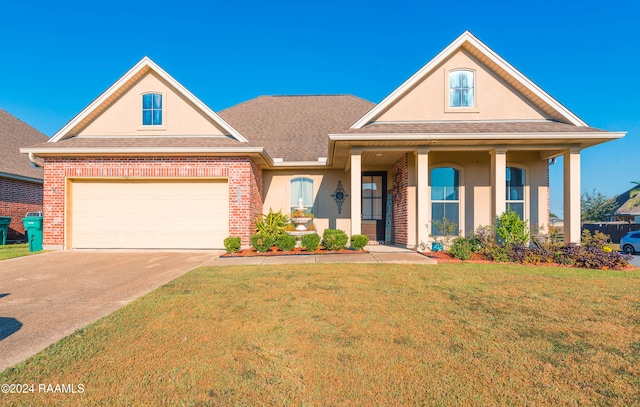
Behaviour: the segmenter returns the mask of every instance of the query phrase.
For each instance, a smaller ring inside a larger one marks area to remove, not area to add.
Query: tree
[[[640,182],[634,181],[631,182],[637,186],[637,187],[630,192],[630,199],[628,203],[628,209],[632,209],[636,206],[640,205]]]
[[[594,189],[592,192],[584,192],[581,196],[581,220],[584,222],[601,222],[606,220],[607,216],[612,215],[616,207],[616,198],[608,197]]]

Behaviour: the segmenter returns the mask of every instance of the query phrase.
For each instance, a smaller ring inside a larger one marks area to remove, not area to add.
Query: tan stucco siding
[[[109,101],[104,103],[111,103],[105,110],[79,132],[80,136],[111,136],[126,135],[147,136],[180,135],[191,136],[214,135],[224,135],[220,128],[208,118],[192,103],[161,78],[151,71],[143,77],[117,99],[113,102]],[[163,95],[163,126],[142,126],[142,95],[146,93],[159,93]]]
[[[263,171],[264,199],[263,212],[267,214],[271,208],[275,211],[282,210],[284,214],[289,214],[290,208],[290,183],[293,178],[304,177],[312,179],[314,183],[314,201],[313,210],[315,218],[313,222],[320,236],[326,228],[343,230],[349,235],[351,234],[350,207],[351,191],[349,174],[342,171],[324,171],[287,170],[283,171]],[[343,189],[349,197],[345,199],[339,214],[337,204],[331,196],[337,188],[338,181],[342,182]]]
[[[377,120],[385,122],[406,121],[444,120],[537,120],[550,118],[523,97],[512,87],[496,75],[482,63],[464,51],[459,51],[438,66],[427,76],[412,89],[386,110]],[[471,108],[449,108],[449,72],[457,69],[468,69],[475,72],[475,106]]]

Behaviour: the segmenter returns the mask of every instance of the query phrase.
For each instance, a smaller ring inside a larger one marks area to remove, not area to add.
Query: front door
[[[387,176],[386,172],[362,172],[362,224],[361,228],[362,234],[368,236],[370,240],[374,241],[384,242],[385,238],[385,217],[387,180]]]

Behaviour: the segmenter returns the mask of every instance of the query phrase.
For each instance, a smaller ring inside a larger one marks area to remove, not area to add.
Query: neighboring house
[[[0,109],[0,216],[7,216],[11,217],[6,240],[16,241],[25,239],[22,219],[27,212],[42,211],[43,195],[43,169],[34,166],[26,155],[20,153],[20,148],[44,142],[48,139],[44,134],[3,110]]]
[[[225,236],[240,236],[245,247],[254,231],[254,218],[272,209],[287,212],[300,204],[313,213],[317,229],[338,228],[350,235],[364,233],[376,240],[416,248],[426,245],[436,231],[432,222],[446,217],[455,222],[462,235],[493,220],[510,207],[532,224],[549,225],[549,203],[548,164],[554,157],[564,156],[565,240],[580,241],[580,156],[582,149],[620,137],[625,134],[595,129],[587,125],[467,31],[387,97],[376,105],[352,96],[300,96],[260,97],[216,113],[153,62],[145,57],[45,143],[21,150],[44,161],[44,245],[48,248],[222,248]]]
[[[617,208],[614,213],[614,220],[632,223],[640,224],[640,205],[630,206],[631,197],[630,196],[631,192],[639,188],[638,186],[635,186],[630,189],[622,194],[616,197],[616,204]]]

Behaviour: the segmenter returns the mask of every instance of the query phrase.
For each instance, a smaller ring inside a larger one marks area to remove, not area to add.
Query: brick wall
[[[41,183],[37,183],[5,178],[0,178],[0,216],[8,216],[12,217],[7,234],[7,240],[24,240],[24,229],[22,219],[27,212],[42,211],[43,205],[43,187]]]
[[[394,199],[393,200],[393,239],[395,244],[404,245],[408,244],[408,168],[408,157],[406,153],[403,157],[393,164],[392,169],[392,178],[393,182],[392,191]]]
[[[229,182],[229,235],[234,236],[241,236],[243,245],[250,245],[250,237],[254,230],[254,219],[262,210],[262,171],[249,157],[157,157],[152,158],[136,157],[88,158],[46,158],[44,170],[44,195],[43,210],[44,214],[43,241],[44,246],[62,246],[64,242],[65,215],[64,211],[66,178],[81,177],[107,178],[112,177],[136,177],[145,178],[164,177],[171,178],[226,177]]]

